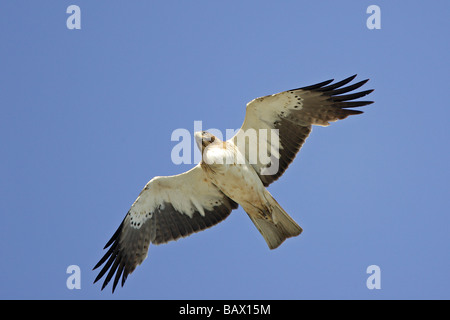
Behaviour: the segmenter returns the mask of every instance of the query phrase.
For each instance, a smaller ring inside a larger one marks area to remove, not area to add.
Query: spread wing
[[[199,165],[180,175],[164,177],[156,177],[149,182],[142,191],[132,206],[119,227],[103,249],[110,248],[94,268],[94,270],[106,262],[94,282],[95,283],[107,273],[102,289],[107,285],[114,275],[113,292],[121,276],[123,285],[128,275],[133,272],[135,268],[143,262],[147,255],[150,243],[159,244],[178,239],[213,226],[226,218],[232,210],[237,208],[238,204],[226,196],[209,181]]]
[[[267,186],[281,176],[295,157],[310,133],[312,125],[328,126],[330,122],[344,119],[350,115],[359,114],[363,111],[348,109],[348,108],[364,106],[373,103],[373,101],[352,101],[368,94],[374,90],[368,90],[354,93],[350,93],[365,84],[368,80],[361,81],[349,86],[345,86],[357,76],[355,75],[339,82],[331,84],[334,80],[330,80],[306,87],[290,90],[276,94],[255,99],[247,104],[245,120],[242,126],[234,137],[230,139],[240,150],[259,175],[263,184]]]

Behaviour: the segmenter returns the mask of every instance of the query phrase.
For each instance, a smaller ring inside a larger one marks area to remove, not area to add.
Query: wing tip
[[[93,283],[97,283],[106,273],[106,277],[102,285],[101,290],[103,290],[109,283],[113,275],[116,274],[113,285],[112,293],[114,293],[117,283],[121,276],[126,279],[126,274],[125,276],[122,260],[118,246],[120,235],[122,234],[125,218],[119,227],[105,246],[104,249],[110,247],[108,251],[104,255],[93,268],[92,270],[95,270],[101,266],[106,262],[106,263],[100,271],[96,277]],[[124,282],[122,281],[122,287]]]
[[[347,109],[346,111],[347,115],[356,115],[363,114],[364,112],[360,110]]]
[[[295,89],[289,90],[287,91],[303,90],[318,91],[331,96],[343,93],[354,90],[360,87],[369,81],[370,79],[368,78],[352,85],[345,87],[344,86],[354,80],[359,74],[355,74],[340,81],[333,83],[334,79],[327,80],[322,82],[307,86],[302,87]]]

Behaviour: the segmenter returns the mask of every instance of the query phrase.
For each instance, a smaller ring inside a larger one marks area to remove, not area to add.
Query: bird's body
[[[215,140],[204,148],[202,161],[199,163],[210,181],[222,191],[226,195],[236,202],[241,204],[247,202],[254,202],[259,200],[258,193],[265,189],[253,168],[247,161],[244,156],[232,143],[220,141],[217,137],[211,135]],[[203,139],[201,134],[197,132],[196,137],[197,141]],[[255,191],[248,194],[242,190],[251,191]]]
[[[295,222],[281,207],[267,190],[253,167],[239,149],[232,141],[226,142],[222,142],[216,137],[206,132],[202,135],[196,132],[196,137],[199,147],[202,141],[207,141],[207,146],[202,150],[203,158],[200,164],[201,167],[210,181],[227,196],[235,202],[241,205],[244,210],[264,237],[270,249],[278,247],[286,238],[298,235],[303,231]]]
[[[159,176],[150,180],[134,202],[117,230],[105,246],[108,250],[94,269],[105,263],[94,282],[106,275],[102,290],[114,276],[113,292],[121,276],[123,285],[127,277],[147,256],[150,243],[157,245],[181,238],[210,227],[226,219],[240,204],[262,235],[270,249],[276,248],[286,239],[300,234],[303,230],[283,209],[265,188],[279,178],[291,163],[309,135],[313,125],[328,126],[330,122],[336,121],[363,112],[349,108],[368,105],[373,101],[352,101],[368,94],[374,90],[345,94],[364,85],[367,80],[346,86],[356,75],[330,85],[332,80],[255,99],[247,104],[246,115],[242,126],[230,140],[223,141],[207,132],[195,133],[196,142],[202,153],[202,161],[188,172],[173,176]]]

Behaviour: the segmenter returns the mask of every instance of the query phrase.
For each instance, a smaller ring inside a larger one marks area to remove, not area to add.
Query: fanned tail
[[[270,206],[263,215],[259,214],[256,215],[247,213],[265,240],[270,249],[274,249],[281,245],[287,238],[298,236],[303,230],[284,210],[271,195],[267,191],[266,196]]]

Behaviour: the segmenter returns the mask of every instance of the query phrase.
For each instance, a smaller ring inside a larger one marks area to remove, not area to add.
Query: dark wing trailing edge
[[[245,141],[244,137],[249,129],[254,129],[259,135],[259,129],[278,129],[279,139],[279,149],[270,137],[266,139],[267,145],[262,145],[266,149],[271,160],[269,164],[260,162],[251,163],[260,177],[265,187],[276,180],[283,174],[295,157],[309,135],[313,125],[328,126],[330,122],[344,119],[349,116],[364,113],[359,110],[347,109],[368,105],[374,101],[351,101],[369,95],[373,90],[350,93],[364,85],[369,79],[345,86],[356,78],[356,74],[341,81],[333,83],[334,79],[329,80],[305,87],[286,91],[276,94],[255,99],[248,103],[244,123],[236,135],[231,139],[246,156],[249,161],[250,146],[247,142],[239,144],[239,140]],[[276,171],[271,170],[274,163],[278,165]],[[279,150],[273,152],[274,147]],[[262,148],[260,143],[257,148]],[[261,141],[258,135],[258,142]]]
[[[150,181],[144,189],[125,217],[120,226],[105,246],[108,250],[94,268],[94,270],[104,264],[94,282],[98,281],[106,274],[102,289],[102,291],[114,276],[113,293],[122,276],[121,285],[123,286],[129,274],[133,272],[137,266],[141,264],[147,256],[150,243],[159,244],[178,239],[213,226],[226,218],[238,205],[206,180],[201,168],[198,166],[184,174],[168,177],[158,177]]]

